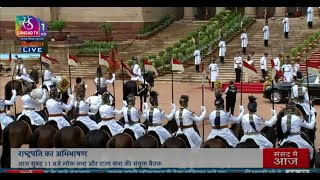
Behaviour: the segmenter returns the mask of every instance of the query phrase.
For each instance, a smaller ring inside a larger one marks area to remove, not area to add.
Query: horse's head
[[[154,72],[151,72],[149,71],[144,74],[144,78],[148,84],[152,87],[154,87],[154,80],[156,76]]]
[[[38,70],[39,72],[39,68],[32,68],[32,70],[29,75],[30,75],[30,77],[37,85],[39,82],[39,74]]]

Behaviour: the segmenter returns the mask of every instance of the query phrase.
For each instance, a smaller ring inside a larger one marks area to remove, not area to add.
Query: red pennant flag
[[[251,75],[257,75],[257,71],[255,67],[245,61],[243,61],[243,72],[245,72]]]
[[[78,60],[77,59],[75,56],[71,55],[68,53],[68,65],[77,66],[79,62],[80,64],[81,65],[82,65],[80,61]]]
[[[107,56],[102,53],[99,53],[99,65],[104,65],[109,67],[108,58]]]
[[[45,54],[43,54],[45,53],[41,54],[41,62],[46,63],[51,65],[54,64],[58,64],[59,63],[56,59],[49,57]]]
[[[127,65],[123,63],[122,58],[121,61],[121,69],[122,67],[124,71],[131,77],[133,76],[133,70],[127,66]]]
[[[275,64],[273,59],[271,59],[272,73],[272,79],[273,81],[276,76],[279,77],[277,78],[284,77],[283,73],[280,71],[276,70]]]
[[[180,61],[181,60],[175,59],[173,59],[172,62],[172,71],[178,71],[183,72],[184,70],[184,68]]]
[[[317,62],[314,62],[307,60],[308,74],[315,74],[319,76],[319,71],[318,69],[320,65],[320,62],[316,61]]]
[[[109,65],[110,71],[114,72],[113,73],[120,69],[120,65],[119,61],[120,59],[118,53],[112,48],[110,52],[108,61]]]
[[[151,62],[150,62],[146,59],[144,60],[145,70],[147,70],[155,73],[156,76],[158,76],[158,74],[157,70],[153,67]]]

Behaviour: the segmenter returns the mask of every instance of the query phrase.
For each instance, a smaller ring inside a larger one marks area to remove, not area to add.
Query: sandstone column
[[[216,7],[216,15],[226,10],[226,7]]]
[[[285,15],[285,8],[283,7],[275,7],[275,12],[274,17],[284,17]]]
[[[320,12],[320,7],[313,7],[314,15],[315,16],[319,16]]]
[[[183,19],[186,20],[191,20],[195,19],[193,9],[192,7],[184,7],[184,15]]]
[[[256,7],[245,7],[245,10],[244,15],[246,15],[250,17],[256,17]]]
[[[58,7],[50,7],[50,9],[51,21],[57,20],[58,18]]]

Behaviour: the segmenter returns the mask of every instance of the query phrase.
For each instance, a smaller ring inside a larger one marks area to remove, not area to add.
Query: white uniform
[[[122,132],[124,128],[119,124],[118,124],[116,119],[113,117],[117,114],[121,114],[122,112],[123,111],[119,111],[112,106],[106,104],[101,106],[100,105],[99,112],[102,119],[112,118],[113,119],[106,120],[102,120],[102,121],[98,123],[98,127],[101,128],[101,126],[108,126],[108,127],[110,131],[112,136],[113,136]]]
[[[36,111],[39,107],[40,106],[45,103],[47,97],[46,94],[43,94],[42,98],[39,100],[35,99],[30,96],[30,94],[26,94],[21,97],[22,104],[23,106],[23,110],[21,114],[22,115],[19,115],[17,119],[19,120],[21,117],[21,116],[25,115],[29,117],[32,125],[36,125],[39,126],[45,124],[45,122],[44,120]]]
[[[307,22],[312,22],[313,20],[313,7],[308,7],[307,10]]]
[[[282,66],[284,77],[285,77],[284,80],[286,82],[292,82],[293,73],[293,69],[291,65],[289,64],[285,64]]]
[[[201,62],[201,55],[200,50],[196,49],[194,52],[195,62],[194,60],[195,65],[199,65]]]
[[[64,110],[67,111],[71,110],[74,104],[75,100],[74,96],[71,96],[71,100],[70,101],[67,105],[61,102],[59,102],[53,99],[49,99],[46,103],[46,105],[49,115],[48,121],[49,121],[53,120],[57,122],[58,129],[60,129],[64,127],[70,126],[70,124],[63,116],[63,112]],[[50,117],[50,115],[54,115],[56,117]]]
[[[237,68],[239,65],[241,69],[243,62],[241,61],[243,61],[241,56],[237,56],[239,57],[235,57],[234,60],[234,68]]]
[[[215,138],[217,136],[219,136],[223,138],[227,141],[230,146],[235,147],[239,142],[239,141],[231,131],[228,127],[226,127],[219,129],[215,129],[213,128],[208,136],[207,140]],[[239,122],[243,115],[243,112],[241,112],[239,116],[237,118],[226,112],[222,110],[215,110],[211,112],[209,116],[209,120],[212,127],[216,126],[215,125],[214,121],[215,122],[217,111],[220,111],[220,126],[228,126],[230,120],[235,122]]]
[[[106,87],[110,84],[112,84],[115,80],[115,74],[112,74],[112,78],[109,80],[110,79],[106,79],[102,77],[100,77],[100,87],[102,88]],[[95,78],[94,82],[97,87],[99,79],[98,77],[96,78]]]
[[[102,100],[101,95],[96,95],[98,96],[91,96],[86,99],[86,102],[89,103],[89,112],[93,114],[97,114],[99,110],[99,108],[102,104],[103,103]]]
[[[247,33],[242,33],[241,36],[241,47],[247,47],[248,41]]]
[[[3,129],[9,124],[14,121],[12,118],[6,115],[5,108],[6,105],[13,105],[14,101],[15,103],[16,97],[16,92],[14,89],[13,94],[10,100],[11,101],[5,100],[0,100],[0,120],[1,128]]]
[[[171,137],[173,137],[172,136],[169,131],[162,126],[162,120],[164,119],[169,120],[169,121],[173,119],[176,109],[175,105],[172,105],[172,110],[170,114],[168,115],[162,110],[158,108],[155,107],[153,110],[152,117],[152,124],[148,127],[148,131],[154,131],[158,134],[161,144],[167,139]],[[150,109],[146,111],[145,111],[142,117],[150,122],[149,118],[150,110]]]
[[[289,20],[286,16],[286,18],[284,18],[283,22],[282,22],[284,26],[283,27],[283,31],[285,32],[289,32]]]
[[[179,127],[179,128],[176,134],[185,134],[190,144],[191,148],[200,148],[202,143],[202,139],[199,134],[195,131],[193,127],[187,128],[183,128],[183,131],[181,128],[183,127],[180,127],[180,121],[179,116],[180,110],[181,109],[177,110],[175,114],[176,122]],[[191,126],[193,123],[193,121],[198,122],[202,122],[205,116],[206,112],[205,108],[204,108],[200,116],[201,117],[196,116],[194,113],[187,109],[183,109],[182,116],[183,126]]]
[[[47,85],[48,91],[50,91],[50,86],[53,84],[52,79],[54,78],[52,74],[52,72],[50,72],[47,68],[44,72],[44,77],[43,75],[44,81],[43,83],[46,87]]]
[[[309,114],[310,109],[309,104],[309,97],[308,93],[307,88],[303,86],[302,89],[303,102],[298,101],[300,102],[299,103],[304,109],[307,114]],[[291,88],[291,98],[296,99],[300,98],[299,97],[298,86],[297,84],[295,85]]]
[[[16,79],[18,80],[23,79],[24,81],[31,82],[35,82],[31,79],[30,79],[28,74],[27,73],[25,66],[22,64],[18,64],[16,67]],[[19,75],[20,72],[20,77]]]
[[[133,75],[135,75],[131,77],[131,80],[135,80],[133,81],[139,80],[143,85],[144,83],[147,84],[147,82],[145,82],[141,72],[141,69],[138,64],[134,64],[133,71]]]
[[[263,28],[263,36],[264,40],[268,40],[269,38],[269,26],[265,25]]]
[[[286,142],[288,141],[293,142],[297,144],[298,148],[308,148],[309,150],[310,155],[310,159],[312,159],[313,153],[313,149],[311,145],[306,141],[302,138],[300,134],[301,126],[309,129],[313,129],[315,124],[315,117],[313,113],[310,123],[309,121],[309,123],[306,121],[301,119],[297,116],[293,114],[292,113],[291,120],[291,128],[290,135],[282,141],[280,145],[282,145]],[[281,125],[283,133],[285,133],[287,130],[287,115],[281,118]]]
[[[219,56],[225,56],[226,50],[226,45],[225,41],[222,41],[222,39],[219,43]]]
[[[275,69],[278,71],[280,71],[280,59],[278,57],[273,60],[274,61]]]
[[[219,67],[216,63],[212,63],[209,65],[210,75],[210,80],[211,82],[215,82],[217,80],[219,73]]]
[[[264,55],[260,60],[260,68],[265,70],[266,72],[267,70],[267,59]]]
[[[244,137],[243,135],[240,141],[240,142],[244,142],[249,138],[253,139],[257,145],[261,148],[271,148],[274,146],[273,145],[267,138],[260,134],[260,131],[266,126],[271,127],[276,123],[277,119],[276,113],[270,120],[266,121],[265,121],[260,117],[254,114],[253,115],[253,121],[255,125],[256,129],[256,131],[251,125],[249,119],[249,113],[243,116],[241,120],[242,127],[244,132]]]
[[[123,130],[125,130],[127,128],[131,129],[134,133],[136,138],[137,139],[146,133],[145,129],[140,125],[139,120],[142,113],[138,111],[135,107],[131,107],[130,111],[130,115],[131,119],[132,120],[134,124],[133,125],[129,125],[128,114],[127,115],[128,107],[123,107],[121,111],[125,121],[125,125]]]
[[[293,67],[293,75],[296,76],[297,76],[297,73],[300,69],[300,65],[297,63],[295,63]]]
[[[82,100],[79,103],[79,115],[76,120],[76,121],[80,121],[81,122],[85,125],[87,126],[87,127],[90,131],[94,130],[99,129],[99,126],[98,125],[94,120],[90,119],[89,114],[88,116],[89,110],[89,104]]]

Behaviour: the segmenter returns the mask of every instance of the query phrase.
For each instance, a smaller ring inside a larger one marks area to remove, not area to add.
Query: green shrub
[[[177,54],[173,54],[172,57],[174,59],[178,58],[177,57]]]
[[[291,57],[296,57],[297,53],[297,48],[292,48],[294,49],[291,49],[290,53]]]
[[[165,52],[164,51],[160,51],[158,54],[160,57],[164,55]]]
[[[180,44],[187,43],[187,39],[183,38],[185,39],[182,39],[178,42],[182,43]]]
[[[181,45],[181,43],[177,42],[178,43],[174,43],[173,46],[175,48],[179,48]]]
[[[297,52],[302,52],[303,48],[303,44],[302,46],[301,44],[297,46]]]
[[[184,58],[184,55],[181,53],[178,54],[178,59],[180,60]]]
[[[310,35],[308,38],[308,43],[313,43],[315,39],[314,36]]]
[[[166,52],[172,53],[173,49],[173,47],[169,46],[171,47],[167,47],[166,50]]]
[[[106,36],[107,37],[111,36],[112,34],[112,24],[108,22],[106,22],[99,25],[99,30],[101,30]]]
[[[65,22],[62,20],[53,20],[55,21],[51,21],[49,25],[49,29],[52,31],[60,31],[60,32],[64,29],[65,25]]]

